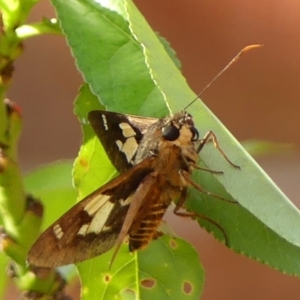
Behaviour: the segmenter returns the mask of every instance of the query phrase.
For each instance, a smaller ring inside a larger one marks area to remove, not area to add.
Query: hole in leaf
[[[107,274],[104,276],[104,280],[106,284],[107,283],[111,280],[111,276]]]
[[[183,290],[185,294],[189,295],[191,294],[193,290],[193,286],[190,282],[186,281],[184,281],[183,286]]]
[[[178,245],[175,239],[170,239],[169,242],[169,244],[172,249],[176,249]]]
[[[141,285],[146,288],[151,289],[156,285],[156,280],[151,278],[147,279],[145,279],[141,281]]]

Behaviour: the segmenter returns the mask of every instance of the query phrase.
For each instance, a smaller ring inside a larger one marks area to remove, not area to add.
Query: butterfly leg
[[[195,164],[190,163],[190,165],[194,168],[198,170],[206,171],[213,174],[224,174],[224,172],[222,171],[217,171],[205,168],[203,168]]]
[[[236,168],[240,169],[240,166],[236,165],[232,162],[221,148],[219,144],[216,136],[214,132],[212,131],[208,131],[205,135],[203,139],[200,140],[200,143],[197,149],[198,154],[199,153],[207,142],[212,141],[214,145],[214,146],[221,154],[229,164]]]
[[[179,211],[185,203],[187,195],[187,189],[185,188],[182,192],[182,193],[173,211],[175,215],[183,217],[198,218],[199,218],[208,222],[212,224],[218,228],[222,233],[224,237],[225,243],[226,246],[230,246],[229,245],[228,237],[224,229],[216,222],[210,218],[202,214],[193,212],[183,212]]]
[[[226,202],[231,203],[238,203],[237,201],[229,200],[211,192],[206,190],[199,185],[195,182],[192,179],[189,173],[185,171],[181,171],[180,173],[184,178],[190,186],[194,187],[196,189],[200,192],[204,193],[208,195],[219,199]]]

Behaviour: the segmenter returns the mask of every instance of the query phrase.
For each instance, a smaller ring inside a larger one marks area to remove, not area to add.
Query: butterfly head
[[[194,124],[193,118],[190,114],[185,111],[181,111],[173,116],[161,129],[164,139],[170,141],[174,141],[178,139],[186,139],[189,141],[197,141],[199,138],[199,133]]]

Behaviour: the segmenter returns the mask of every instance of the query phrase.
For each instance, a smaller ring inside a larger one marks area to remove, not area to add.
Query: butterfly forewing
[[[112,163],[119,172],[123,172],[129,169],[134,163],[134,159],[141,140],[148,129],[147,128],[158,120],[154,118],[148,118],[130,115],[126,115],[122,114],[105,111],[98,111],[91,111],[88,115],[89,121],[102,144],[108,156]]]

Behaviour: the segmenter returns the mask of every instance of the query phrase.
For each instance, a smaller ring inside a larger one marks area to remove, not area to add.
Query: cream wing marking
[[[84,208],[83,210],[87,212],[90,217],[92,217],[91,222],[89,223],[83,224],[78,231],[78,235],[85,235],[91,233],[99,234],[102,231],[108,230],[111,228],[104,225],[106,223],[114,204],[108,200],[112,197],[107,195],[102,195],[100,194],[89,202]]]
[[[123,122],[119,124],[119,126],[121,129],[124,137],[128,138],[129,137],[133,137],[137,134],[136,133],[133,129],[128,123]]]
[[[106,116],[103,114],[101,114],[101,115],[103,122],[104,129],[107,131],[108,130],[108,126]]]
[[[84,207],[84,211],[85,211],[91,216],[93,216],[111,197],[112,196],[106,195],[99,194],[99,195],[95,197]]]
[[[93,218],[87,229],[86,233],[94,233],[98,234],[102,231],[104,226],[111,211],[114,205],[114,204],[109,201],[108,201],[101,207],[101,211],[100,208],[93,217]],[[80,230],[82,228],[81,226]]]
[[[129,205],[132,201],[133,197],[133,195],[131,195],[125,199],[120,199],[120,203],[122,207]]]
[[[119,150],[125,154],[127,162],[131,162],[131,161],[134,156],[139,145],[134,137],[130,137],[126,139],[125,143],[123,143],[119,140],[116,141],[116,145],[117,145]]]
[[[64,234],[62,229],[60,225],[59,224],[55,224],[57,225],[53,226],[53,231],[57,239],[61,239],[63,235]]]
[[[131,162],[132,159],[138,147],[138,144],[135,137],[136,136],[136,132],[134,130],[128,123],[123,122],[119,124],[119,126],[122,131],[123,136],[127,139],[126,140],[123,144],[120,140],[116,141],[118,147],[120,151],[121,151],[125,154],[127,161],[127,162]]]

